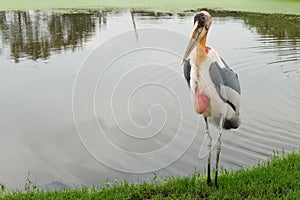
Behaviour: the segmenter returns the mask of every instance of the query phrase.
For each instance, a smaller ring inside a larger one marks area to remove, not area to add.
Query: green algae
[[[0,10],[37,10],[60,9],[96,9],[134,9],[153,10],[161,12],[174,12],[178,13],[190,10],[195,10],[203,8],[218,10],[220,10],[250,12],[267,13],[275,13],[299,15],[300,13],[300,1],[298,0],[249,0],[210,0],[211,1],[203,0],[166,0],[162,1],[158,0],[112,0],[108,1],[100,0],[63,0],[65,1],[55,0],[50,1],[46,0],[29,0],[25,1],[17,0],[0,0]]]

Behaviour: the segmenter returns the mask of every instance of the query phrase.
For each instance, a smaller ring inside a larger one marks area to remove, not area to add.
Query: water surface
[[[188,89],[183,78],[179,55],[182,55],[192,27],[193,14],[182,15],[145,12],[87,10],[83,13],[40,11],[26,11],[22,12],[4,11],[0,13],[0,121],[1,133],[0,182],[12,188],[24,188],[28,171],[30,170],[30,178],[42,186],[58,181],[68,185],[89,185],[117,178],[133,181],[152,180],[154,171],[163,177],[192,175],[196,169],[203,173],[206,166],[206,139],[202,118],[194,113]],[[284,150],[288,152],[299,149],[300,141],[300,59],[300,21],[298,16],[292,16],[259,14],[221,13],[212,13],[214,22],[208,37],[208,45],[214,47],[232,68],[238,73],[242,88],[241,109],[242,125],[238,130],[226,131],[223,136],[220,166],[235,170],[243,166],[250,166],[270,158],[274,151]],[[106,140],[100,138],[99,132],[105,133],[106,138],[119,148],[126,152],[141,153],[127,157],[106,147]],[[129,51],[108,66],[109,61],[122,53],[122,48],[140,51]],[[167,151],[147,157],[142,156],[165,148]],[[213,141],[217,138],[216,129],[212,127]],[[158,166],[164,166],[160,169],[153,171]],[[165,49],[159,49],[162,45]]]

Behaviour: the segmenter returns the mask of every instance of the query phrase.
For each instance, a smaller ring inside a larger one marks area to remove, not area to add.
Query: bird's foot
[[[207,181],[207,185],[211,187],[213,186],[213,184],[209,178]]]
[[[212,187],[214,186],[212,182],[208,183],[207,182],[207,186]]]

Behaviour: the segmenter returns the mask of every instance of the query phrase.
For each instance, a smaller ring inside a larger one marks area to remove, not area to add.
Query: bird
[[[205,132],[209,139],[208,144],[207,182],[207,185],[213,186],[211,179],[210,169],[211,165],[212,138],[209,129],[209,122],[217,126],[219,135],[218,135],[216,155],[215,176],[215,187],[218,187],[218,180],[219,162],[221,147],[221,138],[223,129],[236,129],[241,125],[240,112],[240,103],[241,89],[238,76],[226,63],[218,54],[216,50],[206,45],[207,36],[212,24],[212,17],[208,11],[203,10],[195,14],[194,19],[194,24],[192,33],[185,51],[183,57],[182,61],[184,76],[190,89],[192,98],[194,105],[195,112],[203,116],[205,123]]]

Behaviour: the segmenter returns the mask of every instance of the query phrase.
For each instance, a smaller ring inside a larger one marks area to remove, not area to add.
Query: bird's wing
[[[233,110],[237,111],[238,108],[239,110],[239,97],[241,93],[240,84],[239,85],[238,75],[230,68],[228,66],[223,60],[221,60],[224,67],[221,67],[219,63],[216,61],[211,64],[209,69],[209,73],[216,89],[220,97],[224,102],[229,104],[233,109]]]
[[[188,85],[190,88],[190,74],[191,68],[190,59],[189,59],[185,61],[184,64],[184,75]]]

